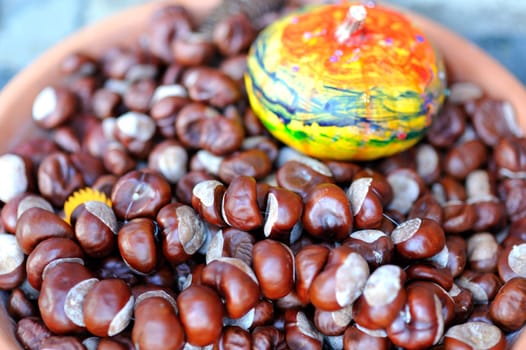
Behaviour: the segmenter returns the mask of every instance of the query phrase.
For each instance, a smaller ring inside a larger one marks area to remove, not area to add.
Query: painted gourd
[[[342,39],[336,35],[342,23],[348,20],[351,3],[308,7],[279,19],[263,30],[253,44],[249,53],[245,83],[251,106],[264,125],[277,139],[305,154],[319,158],[343,160],[371,160],[401,152],[417,143],[423,136],[443,102],[446,83],[444,65],[441,57],[421,31],[402,14],[389,8],[373,5],[365,7],[367,14],[359,28]]]

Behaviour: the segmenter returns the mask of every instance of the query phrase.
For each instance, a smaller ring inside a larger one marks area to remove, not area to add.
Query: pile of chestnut
[[[281,12],[254,19],[245,14],[233,14],[220,20],[211,32],[198,32],[190,14],[180,6],[165,6],[154,14],[147,29],[134,46],[109,48],[100,58],[74,52],[62,61],[63,82],[43,89],[33,103],[33,122],[43,132],[18,144],[0,156],[1,181],[0,288],[6,291],[6,310],[16,323],[15,334],[25,349],[171,350],[176,349],[506,349],[526,321],[526,142],[514,120],[514,111],[508,102],[491,99],[476,85],[466,82],[452,84],[446,105],[439,113],[424,140],[410,150],[388,158],[364,163],[314,159],[284,146],[271,137],[249,107],[243,85],[246,53],[259,30]],[[79,201],[72,213],[63,210],[66,200]],[[96,191],[106,195],[111,203],[92,196]]]

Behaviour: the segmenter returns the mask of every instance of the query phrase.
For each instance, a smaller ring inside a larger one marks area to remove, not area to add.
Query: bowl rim
[[[0,150],[4,152],[9,151],[9,147],[30,133],[31,104],[34,98],[45,86],[59,82],[62,75],[59,70],[59,64],[68,53],[75,51],[85,51],[89,46],[89,53],[96,55],[112,44],[128,45],[137,39],[147,24],[153,11],[167,5],[179,4],[189,8],[196,18],[202,18],[219,0],[161,0],[133,6],[87,26],[72,34],[46,51],[9,81],[0,92],[0,121],[4,135],[10,135],[9,140],[0,137]],[[497,61],[477,46],[442,25],[402,7],[390,5],[387,1],[380,3],[405,12],[424,32],[443,54],[447,69],[449,82],[460,81],[470,81],[481,86],[490,97],[507,100],[514,106],[517,118],[522,130],[526,131],[526,89],[520,81]],[[21,349],[14,335],[14,323],[7,315],[5,308],[5,293],[0,293],[0,326],[0,341],[0,349]],[[526,334],[524,334],[515,345],[516,350],[526,346]],[[488,79],[489,75],[499,78],[494,80]],[[100,38],[104,38],[105,42],[101,42]]]

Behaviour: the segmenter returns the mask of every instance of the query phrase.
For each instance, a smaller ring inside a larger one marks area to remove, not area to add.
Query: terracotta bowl
[[[201,18],[220,0],[174,0],[170,2],[162,1],[154,1],[132,8],[82,30],[66,39],[43,55],[30,66],[15,77],[0,93],[0,153],[6,152],[12,145],[21,139],[30,136],[34,131],[30,118],[32,101],[39,91],[46,86],[60,81],[59,63],[69,52],[82,51],[96,56],[112,45],[130,43],[136,40],[145,27],[152,12],[167,3],[179,3],[189,8],[197,18]],[[521,128],[526,132],[526,89],[514,76],[480,49],[442,26],[407,10],[406,13],[420,26],[443,54],[448,68],[449,81],[471,81],[481,86],[488,95],[495,98],[505,99],[511,102],[515,108]],[[21,349],[13,333],[14,323],[7,315],[5,309],[5,295],[0,293],[0,349]],[[526,333],[515,342],[513,350],[526,349]]]

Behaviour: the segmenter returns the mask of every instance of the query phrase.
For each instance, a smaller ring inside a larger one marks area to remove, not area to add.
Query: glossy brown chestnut
[[[258,180],[263,179],[271,173],[272,169],[272,164],[266,152],[260,149],[254,148],[255,149],[241,150],[225,157],[221,162],[219,166],[218,173],[219,178],[226,183],[230,183],[235,177],[243,175],[244,176],[251,176]]]
[[[454,278],[460,275],[464,270],[466,266],[467,262],[467,246],[466,242],[463,237],[458,236],[450,235],[446,237],[446,244],[448,251],[448,256],[447,267],[451,272],[451,273]]]
[[[362,293],[364,287],[369,276],[369,268],[365,259],[350,248],[345,246],[341,246],[331,250],[328,257],[328,260],[323,269],[313,280],[309,292],[311,303],[317,308],[328,311],[335,311],[352,304]]]
[[[452,288],[448,292],[452,299],[455,304],[454,309],[454,318],[453,323],[456,324],[465,322],[472,312],[474,307],[473,299],[472,294],[469,290],[459,287],[455,283]]]
[[[53,212],[53,208],[47,200],[40,196],[25,191],[24,193],[20,194],[6,202],[1,212],[1,219],[5,230],[10,233],[16,233],[16,225],[19,218],[27,209],[34,207],[39,207]]]
[[[84,321],[88,331],[93,334],[102,337],[109,336],[113,336],[123,331],[127,326],[131,320],[133,310],[134,300],[130,289],[126,283],[119,279],[108,279],[97,282],[90,288],[85,297],[83,304]]]
[[[252,350],[271,350],[273,349],[280,350],[290,349],[289,348],[285,340],[285,336],[284,332],[280,330],[273,326],[256,327],[252,333]]]
[[[332,183],[333,179],[327,174],[319,172],[312,167],[297,160],[289,160],[279,167],[276,173],[276,180],[279,186],[298,193],[300,196],[305,197],[311,187],[323,183]]]
[[[118,247],[120,254],[125,262],[135,271],[141,274],[148,274],[154,271],[158,263],[158,251],[155,236],[157,227],[151,219],[145,218],[137,218],[129,221],[122,225],[118,232]]]
[[[76,323],[83,323],[81,311],[83,305],[74,304],[70,304],[66,307],[68,300],[75,300],[75,287],[87,280],[93,280],[92,275],[85,266],[78,263],[65,261],[48,266],[45,270],[40,294],[38,300],[38,304],[41,317],[48,328],[55,334],[63,334],[74,333],[82,331],[83,327]],[[70,317],[74,316],[74,322]],[[73,290],[73,293],[69,293]]]
[[[175,308],[175,303],[172,297],[163,292],[156,292],[150,293],[146,292],[145,295],[137,297],[137,301],[134,312],[134,322],[131,337],[135,346],[142,349],[163,350],[177,350],[182,348],[185,343],[185,334],[181,322],[178,317]]]
[[[221,227],[226,226],[221,213],[222,202],[224,194],[226,190],[226,186],[222,183],[216,180],[205,180],[198,183],[193,187],[191,200],[192,206],[204,220],[213,225]]]
[[[433,291],[425,285],[421,284],[407,289],[407,300],[402,310],[387,328],[387,334],[394,345],[403,347],[409,349],[419,349],[428,348],[437,343],[442,337],[444,330],[444,321],[442,313],[442,306],[439,299]]]
[[[352,306],[348,306],[336,311],[325,311],[316,309],[314,313],[313,320],[315,326],[317,330],[326,336],[339,336],[343,334],[351,322],[353,318],[352,310]]]
[[[40,194],[54,205],[58,207],[62,206],[68,196],[78,189],[85,185],[81,171],[74,165],[72,158],[69,154],[62,152],[55,152],[45,157],[38,168],[38,187]]]
[[[308,245],[300,249],[295,258],[295,265],[296,277],[295,290],[300,301],[305,305],[310,304],[310,296],[309,291],[313,281],[318,274],[322,271],[327,261],[330,251],[328,247],[321,245]]]
[[[179,316],[185,332],[187,341],[194,346],[204,346],[212,344],[220,339],[225,311],[224,307],[219,296],[214,290],[206,286],[193,284],[178,295],[177,300],[177,305],[179,309]]]
[[[379,267],[373,271],[366,283],[362,294],[354,303],[352,307],[354,321],[362,327],[373,330],[384,329],[388,327],[398,315],[406,301],[406,292],[404,286],[406,279],[406,273],[399,266],[386,264]]]
[[[483,322],[469,322],[457,325],[456,325],[448,329],[444,336],[444,350],[460,350],[477,349],[500,350],[506,349],[506,338],[500,329],[494,325]]]
[[[520,329],[526,322],[526,315],[524,311],[526,307],[526,278],[519,277],[515,277],[506,282],[498,292],[490,306],[489,315],[493,322],[502,329],[509,331],[515,331]]]
[[[26,317],[31,317],[37,315],[35,305],[28,298],[25,294],[20,287],[12,290],[7,300],[6,305],[6,309],[10,316],[16,321]]]
[[[224,258],[218,258],[212,261],[203,268],[201,275],[201,282],[215,289],[224,300],[227,316],[234,319],[240,318],[256,306],[260,297],[260,292],[258,280],[249,265],[239,259],[226,257]]]
[[[29,254],[37,245],[39,243],[45,239],[55,237],[74,238],[73,231],[70,225],[68,224],[57,215],[52,212],[41,208],[36,207],[27,210],[22,214],[17,223],[16,230],[16,235],[17,241],[25,254]]]
[[[165,205],[157,214],[157,222],[161,230],[162,240],[162,250],[163,254],[167,260],[174,264],[182,262],[186,260],[198,251],[205,241],[207,232],[202,218],[200,218],[192,207],[177,202]]]
[[[383,216],[383,205],[380,198],[378,196],[374,191],[372,186],[373,178],[371,177],[362,177],[353,181],[347,191],[347,196],[351,204],[352,211],[356,228],[367,229],[379,228],[382,222]]]
[[[394,257],[394,245],[390,237],[382,231],[374,229],[361,229],[353,232],[342,244],[349,247],[354,251],[360,254],[368,263],[371,269],[374,269],[379,266],[391,263]]]
[[[345,330],[343,341],[343,350],[354,350],[367,349],[388,350],[392,348],[392,345],[387,336],[377,336],[369,334],[360,329],[357,325],[352,325]]]
[[[244,231],[249,231],[263,226],[263,218],[257,202],[256,181],[253,177],[245,176],[238,176],[229,185],[224,195],[222,207],[223,218],[228,225]]]
[[[426,281],[430,281],[435,283],[439,285],[446,290],[450,290],[453,286],[453,278],[449,269],[445,268],[439,268],[426,264],[421,264],[417,263],[413,264],[406,268],[405,272],[406,272],[408,281],[417,280]]]
[[[112,251],[115,245],[115,237],[118,231],[118,226],[117,219],[111,207],[104,203],[99,201],[87,201],[80,206],[75,212],[75,217],[74,232],[77,240],[86,254],[91,257],[98,258],[109,255]]]
[[[428,258],[440,252],[445,247],[445,237],[444,232],[439,224],[433,220],[416,218],[408,220],[397,226],[393,231],[391,236],[397,252],[402,256],[409,259],[419,259]]]
[[[363,177],[368,177],[372,178],[371,186],[374,193],[379,197],[384,207],[392,201],[393,197],[393,190],[385,175],[381,172],[370,168],[364,168],[354,174],[353,181]]]
[[[288,244],[292,243],[297,240],[299,235],[301,235],[301,217],[303,210],[303,203],[301,198],[297,193],[278,187],[269,188],[266,200],[267,206],[266,206],[263,230],[265,237],[281,241]]]
[[[353,227],[353,217],[350,203],[343,189],[334,184],[328,183],[322,183],[311,187],[304,198],[304,206],[302,218],[303,227],[309,234],[317,238],[330,241],[341,241],[349,236]]]
[[[413,205],[425,190],[425,183],[418,173],[414,170],[410,168],[400,168],[392,171],[385,176],[393,191],[393,198],[387,206],[388,209],[395,210],[403,214],[407,214],[411,209]]]
[[[526,278],[526,263],[524,262],[524,258],[526,255],[526,243],[520,243],[522,244],[510,245],[503,250],[501,255],[498,258],[498,273],[500,278],[505,282],[515,277],[521,277]]]
[[[487,303],[493,299],[502,285],[502,282],[496,274],[487,272],[476,272],[472,270],[466,270],[456,279],[455,283],[459,286],[471,291],[473,295],[473,300],[477,303]]]
[[[254,244],[253,251],[253,268],[261,289],[262,295],[269,299],[278,299],[283,297],[290,293],[293,289],[295,276],[294,265],[294,257],[292,252],[289,247],[282,243],[269,239],[265,239]]]
[[[192,195],[193,189],[195,185],[202,181],[210,180],[214,180],[216,178],[205,171],[190,171],[181,177],[181,178],[177,183],[175,189],[175,194],[177,198],[180,202],[184,204],[191,205]]]
[[[154,218],[159,210],[171,201],[171,191],[170,184],[162,176],[155,172],[147,171],[134,170],[119,178],[113,187],[111,197],[113,208],[117,217],[127,220],[139,217],[147,217]]]
[[[316,329],[303,312],[296,310],[290,309],[285,311],[285,337],[287,345],[292,349],[314,349],[321,350],[323,345],[323,337]]]
[[[44,270],[48,264],[57,259],[70,258],[82,260],[84,257],[84,253],[80,246],[74,241],[72,239],[60,237],[54,237],[41,241],[29,255],[27,259],[26,265],[27,279],[30,285],[35,289],[40,290],[42,282],[42,275]]]
[[[247,232],[231,228],[227,228],[220,230],[212,236],[206,252],[206,262],[209,263],[213,260],[222,257],[229,257],[236,258],[241,260],[250,266],[252,265],[252,252],[255,241],[255,237]]]

